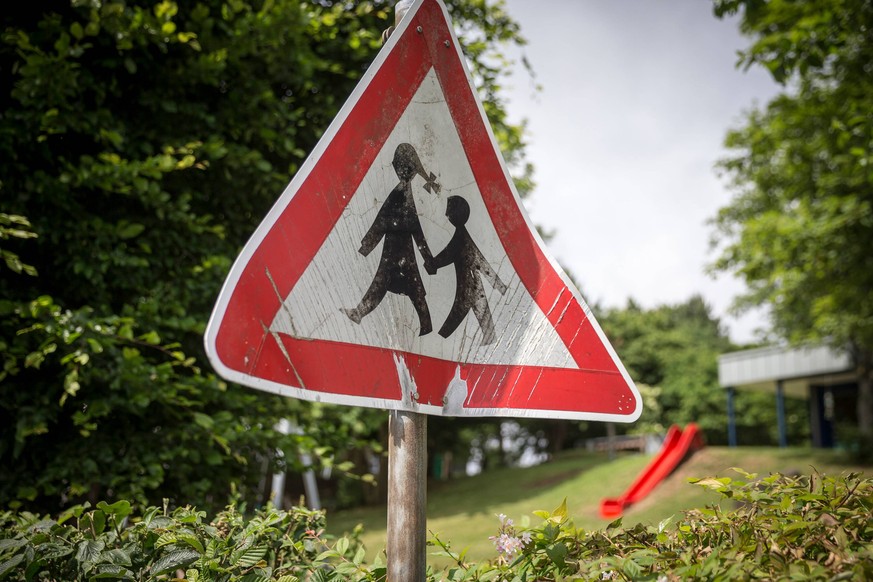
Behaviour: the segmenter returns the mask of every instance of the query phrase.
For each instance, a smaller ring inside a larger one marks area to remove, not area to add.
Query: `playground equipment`
[[[655,486],[668,476],[695,451],[704,446],[703,437],[695,423],[689,423],[684,430],[677,425],[671,426],[659,452],[626,491],[619,498],[607,498],[601,501],[600,513],[603,518],[612,519],[621,516],[625,508],[641,500],[653,490]]]

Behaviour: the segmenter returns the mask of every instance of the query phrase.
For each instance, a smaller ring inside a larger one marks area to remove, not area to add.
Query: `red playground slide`
[[[659,452],[628,489],[619,498],[608,498],[601,501],[600,513],[603,518],[612,519],[621,516],[625,508],[641,500],[653,490],[655,486],[672,473],[690,454],[704,446],[702,436],[696,424],[690,422],[683,431],[678,425],[671,426]]]

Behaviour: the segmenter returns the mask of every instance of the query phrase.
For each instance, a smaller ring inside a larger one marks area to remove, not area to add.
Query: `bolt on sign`
[[[225,378],[254,388],[303,399],[440,415],[545,417],[631,422],[641,415],[640,395],[579,293],[546,250],[522,206],[474,88],[444,5],[438,0],[420,0],[411,7],[323,137],[241,252],[220,294],[206,332],[206,349],[213,366]]]

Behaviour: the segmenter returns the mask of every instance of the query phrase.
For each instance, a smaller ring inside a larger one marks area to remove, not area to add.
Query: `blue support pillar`
[[[784,389],[783,380],[777,380],[776,385],[776,394],[777,416],[779,447],[787,447],[787,430],[785,414]]]
[[[730,447],[736,447],[737,445],[736,420],[735,413],[735,405],[734,401],[735,397],[735,389],[732,387],[726,387],[727,397],[728,421],[728,443]]]

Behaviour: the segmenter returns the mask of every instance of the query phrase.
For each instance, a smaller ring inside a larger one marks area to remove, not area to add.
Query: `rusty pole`
[[[427,416],[421,413],[402,411],[391,411],[389,418],[388,467],[387,551],[387,582],[413,582],[424,581],[426,576],[426,464]],[[412,4],[413,0],[398,0],[395,5],[395,28],[399,24]],[[394,28],[390,27],[382,36],[383,43],[387,40]]]
[[[426,415],[414,412],[392,411],[389,417],[387,550],[387,582],[413,582],[426,580],[426,442],[427,420]]]

